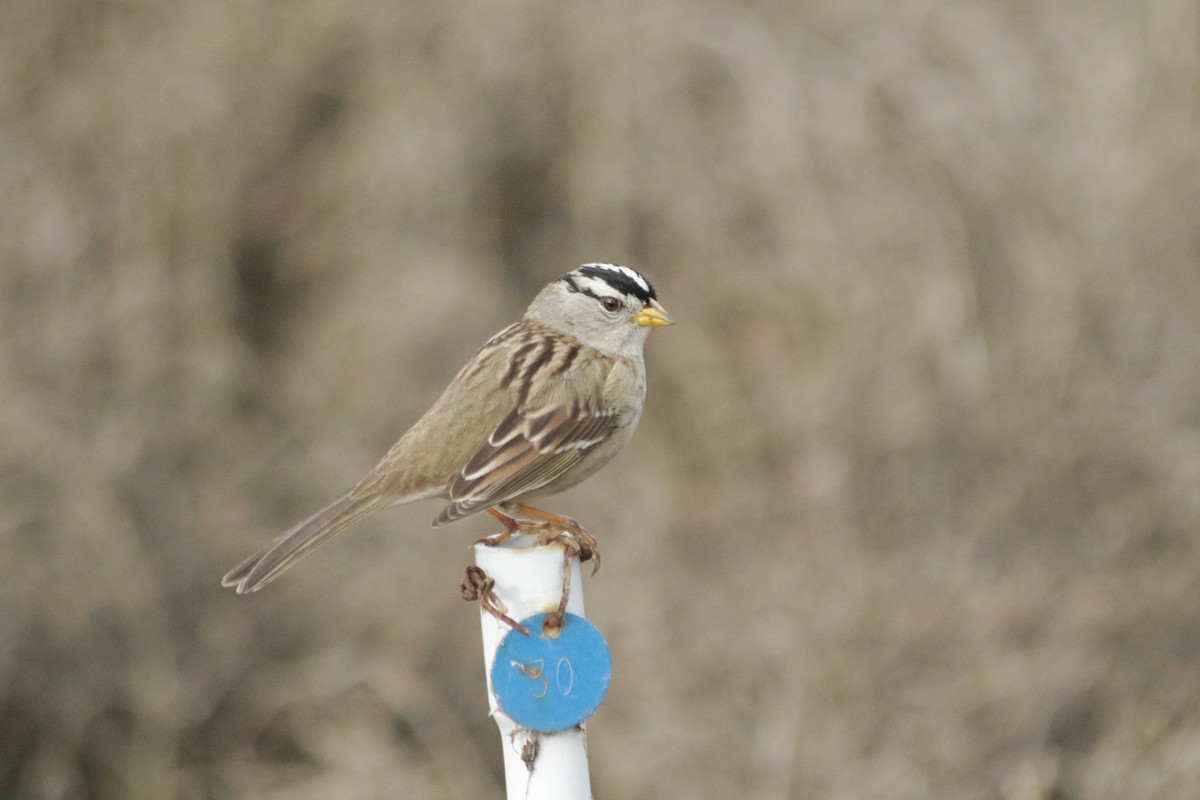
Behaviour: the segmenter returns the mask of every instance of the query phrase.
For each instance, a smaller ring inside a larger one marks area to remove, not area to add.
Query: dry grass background
[[[216,586],[224,569],[356,480],[434,397],[484,338],[517,315],[540,285],[583,260],[620,260],[646,271],[680,325],[650,337],[650,403],[636,444],[610,468],[558,504],[601,535],[606,566],[587,586],[589,610],[615,649],[616,681],[588,739],[598,798],[1195,798],[1200,779],[1200,15],[1195,2],[665,2],[641,3],[98,2],[14,0],[0,5],[0,790],[2,798],[332,798],[501,796],[499,740],[486,715],[476,616],[455,591],[481,520],[433,533],[434,504],[385,513],[336,542],[259,595],[240,599]]]

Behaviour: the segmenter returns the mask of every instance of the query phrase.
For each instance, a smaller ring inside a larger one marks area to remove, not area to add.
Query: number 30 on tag
[[[498,646],[491,673],[493,690],[501,710],[517,724],[534,731],[551,733],[575,727],[594,713],[606,694],[611,678],[611,654],[600,632],[584,618],[571,614],[565,615],[562,628],[555,638],[545,638],[541,633],[547,614],[538,614],[520,622],[533,634],[528,637],[516,630],[510,630]]]

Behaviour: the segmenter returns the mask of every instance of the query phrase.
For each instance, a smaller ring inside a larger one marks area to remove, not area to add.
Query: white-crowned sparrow
[[[257,590],[324,541],[378,509],[438,496],[450,502],[432,521],[435,527],[484,510],[505,524],[508,536],[517,531],[542,532],[551,527],[570,533],[582,544],[585,555],[594,552],[595,541],[574,520],[532,508],[528,503],[577,485],[611,460],[628,442],[642,413],[646,384],[643,346],[650,327],[672,324],[649,281],[629,267],[599,263],[583,265],[546,286],[535,298],[521,320],[493,336],[463,368],[424,416],[394,445],[378,465],[352,489],[226,574],[221,583],[243,593]]]

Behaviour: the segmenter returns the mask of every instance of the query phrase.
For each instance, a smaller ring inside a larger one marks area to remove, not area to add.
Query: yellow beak
[[[666,311],[656,299],[651,299],[650,304],[639,313],[635,318],[636,323],[643,326],[653,327],[664,326],[673,324]]]

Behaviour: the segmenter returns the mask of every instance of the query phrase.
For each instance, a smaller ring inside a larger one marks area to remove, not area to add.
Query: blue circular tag
[[[543,623],[549,614],[539,614],[520,621],[532,634],[527,636],[516,630],[510,630],[498,646],[492,668],[492,686],[500,709],[520,726],[537,732],[551,733],[568,729],[580,724],[595,712],[606,694],[611,678],[611,656],[607,645],[597,628],[584,618],[571,614],[565,614],[561,631],[552,639],[542,635]]]

